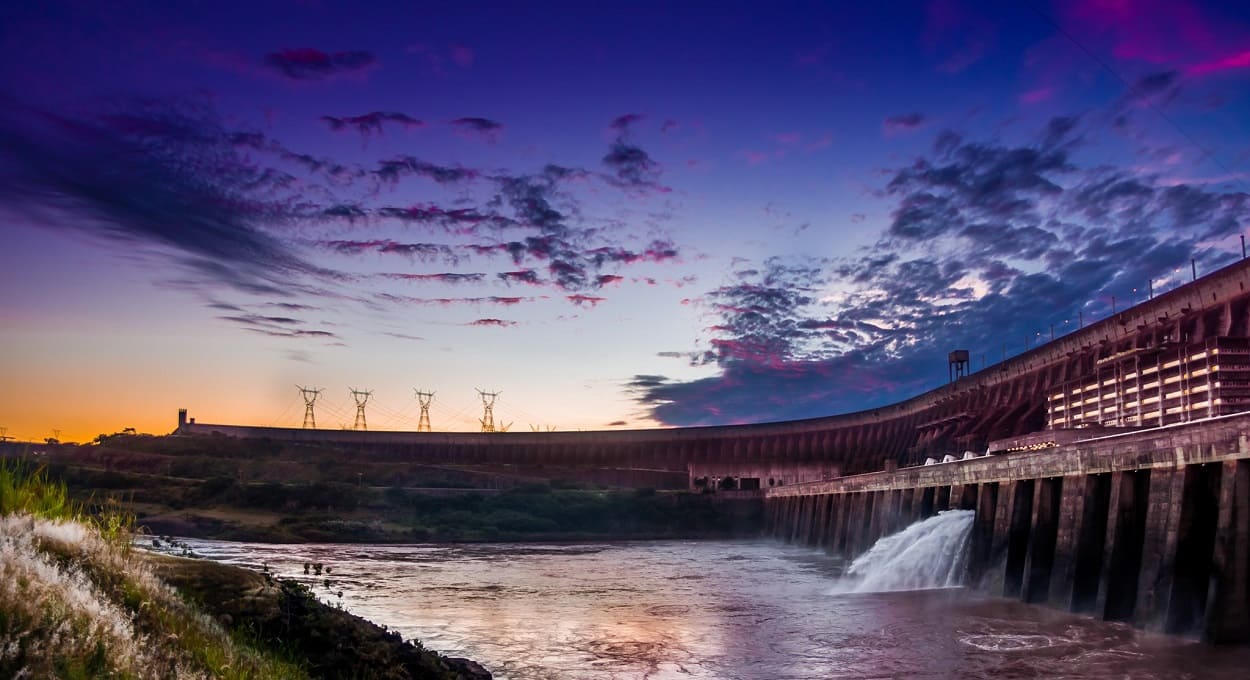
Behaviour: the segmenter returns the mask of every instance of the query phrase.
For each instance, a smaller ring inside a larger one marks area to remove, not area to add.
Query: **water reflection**
[[[769,542],[660,542],[578,545],[368,546],[251,544],[190,541],[198,555],[257,567],[264,562],[280,576],[305,579],[329,602],[340,602],[346,608],[445,653],[474,658],[502,679],[715,678],[852,678],[875,677],[942,678],[1056,677],[1079,678],[1244,678],[1250,651],[1217,649],[1019,603],[980,597],[962,590],[829,595],[843,565],[826,555]],[[304,562],[319,562],[332,566],[328,579],[303,576]]]

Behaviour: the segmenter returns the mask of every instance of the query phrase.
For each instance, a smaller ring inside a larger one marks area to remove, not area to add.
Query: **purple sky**
[[[968,348],[976,370],[1086,321],[1188,279],[1192,257],[1202,273],[1232,261],[1250,220],[1250,7],[1243,3],[1135,2],[934,2],[828,7],[828,3],[559,3],[540,8],[509,3],[232,3],[81,2],[9,3],[0,14],[0,208],[0,339],[6,359],[0,425],[19,437],[85,438],[127,427],[166,432],[179,405],[203,420],[299,426],[303,413],[295,383],[326,388],[317,412],[320,427],[351,425],[350,387],[373,390],[371,429],[413,429],[418,411],[412,388],[435,390],[434,429],[473,430],[482,409],[474,388],[500,391],[495,418],[520,430],[738,423],[818,416],[878,406],[940,385],[949,349]]]

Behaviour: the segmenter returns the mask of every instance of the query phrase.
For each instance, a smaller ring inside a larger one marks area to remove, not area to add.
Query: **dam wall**
[[[883,536],[945,509],[975,510],[969,556],[969,584],[984,591],[1163,632],[1194,636],[1220,643],[1250,643],[1250,413],[1074,441],[1043,450],[997,455],[764,489],[767,530],[777,538],[854,558]]]
[[[858,474],[880,470],[888,464],[906,468],[949,453],[984,452],[990,441],[1026,435],[1047,427],[1061,413],[1066,423],[1077,422],[1072,409],[1081,408],[1079,427],[1098,426],[1114,414],[1115,426],[1149,426],[1196,414],[1205,417],[1250,408],[1250,343],[1237,343],[1250,337],[1250,260],[1243,260],[1003,361],[912,398],[888,406],[842,415],[775,423],[666,429],[495,433],[364,431],[259,427],[180,420],[176,434],[241,437],[334,446],[360,454],[418,462],[514,466],[552,465],[582,468],[639,470],[673,484],[683,474],[692,489],[696,478],[747,478],[783,484],[812,480],[813,474]],[[1201,348],[1204,377],[1200,386],[1188,378],[1188,358]],[[1167,386],[1185,362],[1182,389]],[[1115,368],[1114,388],[1102,389],[1103,375]],[[1148,363],[1156,368],[1154,388],[1144,382]],[[1234,357],[1241,355],[1243,374],[1229,373]],[[1091,407],[1081,390],[1097,390],[1098,399]],[[1218,361],[1226,379],[1211,381]],[[993,347],[973,353],[994,356],[999,348]],[[1135,403],[1124,394],[1136,390]]]

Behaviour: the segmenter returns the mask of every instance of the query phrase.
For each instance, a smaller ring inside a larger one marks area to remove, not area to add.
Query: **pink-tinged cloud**
[[[891,136],[911,132],[921,128],[925,125],[926,119],[923,114],[916,112],[888,117],[883,120],[882,126],[883,132],[886,136]]]
[[[607,298],[598,296],[592,296],[581,294],[575,294],[571,295],[567,295],[566,298],[575,305],[580,306],[587,305],[594,307],[607,300]]]
[[[496,318],[481,318],[464,325],[471,326],[504,327],[512,327],[517,325],[517,322],[508,320],[504,320]]]
[[[1055,92],[1054,87],[1043,86],[1022,93],[1019,97],[1020,102],[1024,104],[1037,104],[1048,100],[1052,98]]]
[[[624,279],[624,276],[608,274],[596,277],[596,286],[601,287],[606,285],[618,283]]]
[[[1109,51],[1117,60],[1146,62],[1170,69],[1179,68],[1188,75],[1199,76],[1250,68],[1250,52],[1247,48],[1245,25],[1220,12],[1219,4],[1205,6],[1183,1],[1146,2],[1065,0],[1058,5],[1059,22],[1098,49]]]
[[[312,48],[288,48],[265,55],[264,64],[291,80],[323,80],[340,74],[361,73],[373,67],[378,63],[372,52],[357,50],[328,53]]]
[[[1223,58],[1193,66],[1187,71],[1191,75],[1206,75],[1226,71],[1250,68],[1250,49],[1230,55]]]
[[[678,121],[671,119],[666,119],[662,124],[660,129],[661,133],[667,133],[677,129],[679,125]]]

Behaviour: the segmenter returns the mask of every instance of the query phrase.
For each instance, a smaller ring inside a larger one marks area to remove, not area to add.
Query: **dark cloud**
[[[427,162],[411,156],[401,156],[380,161],[377,168],[371,173],[379,180],[386,183],[394,184],[400,179],[407,176],[416,176],[428,179],[440,184],[451,184],[476,179],[481,175],[478,171],[457,166],[444,166]]]
[[[455,284],[466,283],[475,283],[483,281],[487,275],[483,273],[461,273],[445,272],[443,273],[425,273],[421,274],[401,273],[386,273],[378,274],[379,277],[397,280],[416,282],[434,282]]]
[[[39,223],[74,228],[136,246],[167,250],[201,282],[223,283],[243,291],[284,296],[292,279],[306,277],[333,279],[336,274],[310,265],[275,234],[307,217],[301,194],[283,173],[256,165],[238,150],[238,137],[224,128],[209,106],[198,99],[172,102],[133,101],[88,114],[62,114],[30,110],[10,102],[0,114],[0,200],[9,211],[21,212]]]
[[[300,328],[305,322],[296,318],[251,314],[241,314],[217,317],[234,324],[248,331],[273,337],[292,338],[331,339],[338,337],[333,333],[325,330]]]
[[[425,123],[406,114],[398,112],[375,111],[370,113],[355,116],[339,117],[326,115],[319,118],[333,131],[353,130],[367,138],[374,134],[383,135],[383,123],[392,123],[400,126],[405,129],[415,129],[423,127]]]
[[[433,306],[446,306],[469,305],[473,306],[490,305],[512,306],[541,299],[533,297],[486,296],[478,297],[438,297],[426,298],[391,294],[387,293],[377,293],[375,297],[383,301],[398,304]]]
[[[645,114],[628,113],[617,117],[610,123],[609,128],[620,134],[625,134],[629,132],[632,127],[646,118]]]
[[[917,112],[893,116],[885,118],[882,125],[884,131],[888,134],[892,134],[913,131],[923,126],[926,120],[925,116]]]
[[[287,78],[294,80],[321,80],[342,74],[363,72],[377,65],[377,59],[371,52],[358,50],[327,53],[313,48],[289,48],[265,55],[264,64]]]
[[[383,335],[405,340],[418,341],[424,341],[425,338],[408,334],[396,332],[391,332],[383,332]]]
[[[516,321],[504,320],[496,318],[483,318],[464,324],[470,326],[483,326],[506,327],[510,327],[518,325]]]
[[[452,232],[463,234],[473,234],[479,225],[486,225],[501,229],[512,225],[511,220],[498,215],[481,213],[471,208],[455,208],[449,209],[429,204],[419,204],[407,207],[381,207],[375,213],[380,217],[396,219],[406,223],[415,223],[440,226]]]
[[[661,173],[660,165],[650,157],[648,153],[638,146],[626,142],[622,139],[618,139],[612,145],[602,161],[613,173],[612,177],[622,186],[634,188],[649,188],[668,193],[668,188],[659,184],[658,179]]]
[[[503,124],[493,120],[477,117],[465,117],[450,121],[450,125],[459,133],[465,136],[475,136],[489,142],[496,142],[503,129]]]
[[[593,296],[582,294],[574,294],[572,295],[567,295],[565,298],[575,305],[580,306],[586,306],[595,307],[600,303],[605,302],[608,298],[597,296]]]
[[[859,254],[832,262],[788,259],[738,263],[731,282],[695,300],[713,315],[706,350],[663,355],[718,366],[719,374],[687,382],[642,375],[625,385],[656,419],[671,425],[702,425],[812,417],[881,406],[935,387],[946,379],[945,353],[958,347],[973,351],[973,369],[1019,353],[1043,339],[1074,330],[1078,324],[1107,317],[1113,295],[1121,308],[1144,298],[1152,282],[1156,294],[1187,281],[1190,257],[1206,272],[1232,260],[1230,242],[1250,217],[1250,194],[1161,180],[1148,173],[1103,167],[1083,168],[1069,156],[1080,138],[1080,119],[1073,117],[1050,120],[1031,146],[978,142],[952,132],[941,133],[931,153],[891,172],[882,196],[895,202],[892,219],[879,241]]]
[[[528,268],[523,270],[501,272],[496,275],[498,278],[506,283],[522,283],[530,285],[540,285],[544,283],[539,277],[536,271]]]
[[[434,261],[457,262],[458,260],[452,247],[444,244],[426,243],[397,242],[389,239],[373,239],[371,240],[330,240],[317,242],[318,246],[346,255],[356,255],[368,252],[403,255],[424,262]]]

